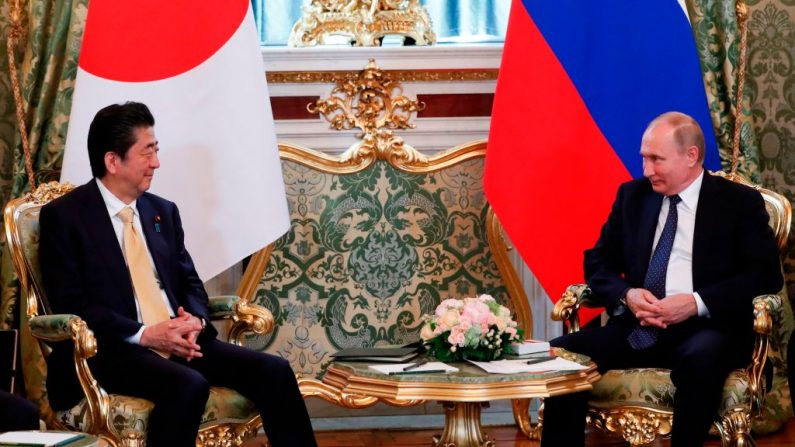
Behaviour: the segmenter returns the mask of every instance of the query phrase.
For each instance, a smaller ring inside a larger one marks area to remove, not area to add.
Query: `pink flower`
[[[457,345],[463,347],[465,342],[465,336],[463,332],[459,330],[455,329],[449,334],[448,341],[452,345]]]

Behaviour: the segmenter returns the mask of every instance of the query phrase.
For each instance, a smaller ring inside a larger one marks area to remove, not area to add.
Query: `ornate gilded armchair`
[[[793,329],[792,310],[784,288],[778,295],[763,295],[754,299],[754,308],[756,340],[752,358],[748,367],[733,371],[726,380],[718,420],[714,422],[713,431],[719,435],[723,446],[741,446],[754,445],[751,433],[764,434],[780,429],[793,414],[787,379],[787,345]],[[674,388],[669,375],[670,371],[661,369],[610,370],[595,384],[590,397],[587,418],[589,423],[601,429],[619,433],[632,445],[650,444],[656,437],[670,434],[673,421],[672,415]],[[786,246],[791,220],[791,205],[786,198],[776,193],[754,185],[737,175],[719,174],[733,181],[755,187],[763,196],[770,218],[770,223],[781,250]],[[581,284],[570,286],[556,304],[552,314],[553,320],[564,321],[564,331],[579,331],[578,311],[580,306],[595,307],[589,287]],[[772,382],[766,380],[766,370],[772,366]]]
[[[279,147],[292,224],[286,235],[255,255],[247,267],[238,293],[242,301],[256,303],[272,311],[277,325],[272,333],[243,337],[246,347],[279,355],[291,361],[304,397],[314,396],[347,408],[365,408],[378,402],[376,397],[350,394],[321,381],[336,351],[341,348],[405,344],[418,340],[423,314],[432,313],[442,299],[489,293],[512,310],[523,329],[532,334],[532,320],[527,298],[509,260],[501,228],[483,194],[482,175],[486,145],[484,141],[463,145],[433,156],[422,155],[390,130],[411,127],[407,118],[422,105],[401,95],[390,95],[401,87],[371,62],[358,76],[339,82],[331,98],[319,101],[309,109],[323,114],[336,129],[361,128],[361,140],[339,157],[288,144]],[[527,429],[527,405],[519,401],[516,413]],[[423,401],[399,400],[386,402],[406,407]]]
[[[22,328],[23,373],[29,398],[36,401],[49,429],[87,432],[104,438],[113,446],[140,446],[145,434],[149,415],[154,406],[150,401],[121,395],[107,394],[94,380],[87,361],[97,353],[97,346],[93,333],[83,320],[76,315],[52,314],[41,285],[38,258],[39,231],[38,220],[41,207],[49,201],[70,191],[73,187],[52,182],[40,186],[33,193],[9,202],[5,208],[4,221],[7,239],[21,287],[23,314]],[[252,403],[230,389],[213,387],[206,407],[196,445],[207,447],[235,446],[254,436],[261,425],[261,420]],[[44,358],[49,352],[47,342],[72,341],[74,348],[75,366],[84,397],[78,405],[65,411],[54,412],[48,403],[46,386],[47,370]],[[239,339],[247,329],[265,333],[273,326],[273,317],[267,310],[239,301],[236,296],[211,297],[210,309],[212,318],[227,318],[232,320],[230,339]]]

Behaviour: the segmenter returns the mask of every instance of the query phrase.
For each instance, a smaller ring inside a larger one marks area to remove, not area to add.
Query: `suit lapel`
[[[147,245],[155,264],[159,279],[173,307],[175,312],[177,308],[173,298],[174,294],[168,280],[167,270],[165,270],[168,250],[168,245],[165,239],[164,233],[159,230],[162,225],[159,214],[150,201],[144,194],[137,199],[137,208],[140,215],[141,224]]]
[[[643,275],[645,275],[651,256],[654,236],[662,204],[663,196],[650,190],[649,193],[643,198],[641,215],[639,227],[640,230],[638,234],[639,239],[640,255],[639,264],[642,268]]]
[[[699,268],[702,264],[699,260],[708,258],[705,254],[709,252],[709,245],[712,238],[708,237],[714,226],[718,215],[720,215],[717,208],[719,204],[715,197],[716,193],[715,179],[705,170],[700,191],[696,212],[696,217],[693,238],[692,261],[693,287],[697,288],[699,284],[700,272]]]
[[[94,179],[87,184],[87,197],[83,204],[80,216],[85,226],[94,239],[100,255],[106,262],[110,271],[116,282],[126,294],[125,304],[131,307],[132,315],[136,313],[132,284],[120,245],[115,233],[104,201]]]

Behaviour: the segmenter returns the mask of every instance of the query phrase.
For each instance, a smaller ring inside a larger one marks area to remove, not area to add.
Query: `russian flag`
[[[249,0],[138,0],[134,1],[90,0],[76,78],[62,171],[61,180],[82,185],[91,178],[86,145],[89,125],[97,111],[110,104],[131,101],[143,102],[149,106],[156,120],[155,132],[159,142],[161,167],[155,174],[151,191],[177,203],[181,212],[186,242],[201,277],[207,280],[281,236],[289,227],[289,216],[261,51]]]
[[[705,166],[709,169],[721,168],[693,34],[683,2],[675,0],[614,0],[606,3],[589,0],[513,0],[492,115],[484,176],[486,195],[511,240],[548,295],[555,301],[570,283],[583,282],[583,252],[594,245],[614,199],[619,184],[642,175],[642,161],[639,154],[641,136],[647,124],[660,113],[677,110],[693,116],[704,130],[707,147]]]

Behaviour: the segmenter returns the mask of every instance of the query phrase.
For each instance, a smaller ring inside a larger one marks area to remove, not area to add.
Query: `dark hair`
[[[106,173],[104,157],[107,152],[114,152],[124,159],[128,151],[137,141],[134,129],[153,127],[155,123],[154,117],[146,105],[138,102],[127,102],[123,104],[112,104],[100,110],[95,116],[89,128],[87,143],[89,158],[92,174],[96,178],[102,178]]]

